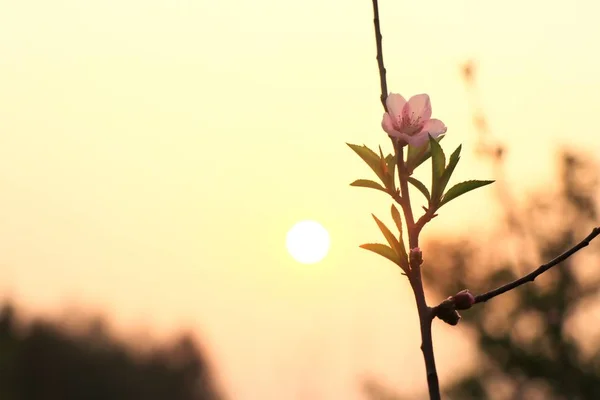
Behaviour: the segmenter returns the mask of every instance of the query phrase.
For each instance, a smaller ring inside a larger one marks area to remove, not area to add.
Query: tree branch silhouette
[[[463,290],[456,295],[450,297],[443,301],[437,306],[432,308],[432,315],[451,325],[455,325],[459,322],[460,316],[456,310],[465,310],[478,303],[484,303],[493,298],[516,288],[528,282],[532,282],[540,275],[549,270],[553,267],[564,261],[577,252],[590,244],[593,239],[600,235],[600,227],[595,227],[587,237],[571,248],[553,259],[547,263],[542,265],[530,273],[509,283],[487,292],[473,297],[468,290]],[[470,296],[470,300],[465,300],[465,296]]]
[[[528,282],[532,282],[540,275],[568,258],[577,252],[590,244],[593,239],[600,235],[600,227],[595,227],[589,235],[576,245],[547,263],[542,265],[538,268],[530,273],[514,281],[490,291],[486,292],[486,293],[475,296],[475,304],[479,303],[483,303],[493,298],[516,288]]]

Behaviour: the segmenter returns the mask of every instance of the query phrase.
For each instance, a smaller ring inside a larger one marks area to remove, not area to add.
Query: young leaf
[[[440,180],[440,193],[443,193],[460,158],[460,154],[462,146],[463,145],[459,145],[450,157],[449,161]]]
[[[403,250],[398,240],[394,234],[389,230],[385,224],[374,215],[372,215],[381,231],[392,249],[398,254],[402,254]]]
[[[406,162],[407,166],[412,165],[417,166],[417,162],[421,163],[431,156],[430,145],[428,142],[422,146],[417,147],[410,145],[407,146],[406,157]]]
[[[395,189],[395,183],[396,161],[396,156],[393,154],[388,154],[385,159],[387,164],[388,172],[389,175],[390,189]]]
[[[379,156],[373,151],[366,146],[360,146],[352,144],[346,143],[355,153],[361,157],[377,175],[381,180],[381,181],[385,183],[385,177],[384,173],[381,168],[381,160]]]
[[[383,191],[383,192],[387,193],[387,191],[383,186],[378,183],[377,182],[365,179],[360,179],[351,183],[350,186],[361,187],[370,188]]]
[[[397,227],[399,234],[398,240],[401,248],[402,252],[399,254],[403,263],[402,267],[407,270],[409,265],[408,258],[404,244],[403,239],[403,228],[402,223],[401,216],[397,208],[392,203],[391,210],[392,217]]]
[[[387,171],[386,172],[387,167],[387,163],[385,161],[381,147],[382,146],[378,146],[379,150],[379,157],[380,169],[383,171],[384,175]]]
[[[383,244],[375,243],[369,243],[358,246],[364,249],[369,250],[386,258],[398,265],[402,267],[401,261],[399,256],[388,246]]]
[[[393,190],[395,189],[394,181],[391,174],[390,173],[387,162],[386,157],[383,156],[383,152],[382,151],[381,146],[379,146],[380,158],[380,169],[382,172],[385,178],[383,182],[384,182],[385,186],[390,189]],[[390,172],[393,174],[393,171]]]
[[[431,157],[431,147],[429,143],[421,147],[415,147],[408,144],[407,159],[406,164],[408,172],[411,173],[420,165]],[[439,135],[435,140],[439,143],[446,135]]]
[[[425,196],[428,201],[429,203],[431,199],[431,197],[429,191],[425,185],[423,183],[416,179],[412,177],[408,177],[407,179],[409,183],[410,183],[416,188]]]
[[[446,163],[446,159],[443,150],[437,141],[430,136],[429,137],[429,141],[431,149],[432,167],[432,182],[431,201],[434,205],[439,203],[442,194],[442,190],[440,190],[441,184],[441,179],[443,174],[445,170]]]
[[[398,210],[395,206],[396,205],[392,204],[391,209],[391,211],[392,217],[396,225],[399,232],[400,241],[402,239],[403,231],[401,216]]]
[[[472,180],[463,182],[457,184],[448,190],[444,196],[440,204],[440,207],[445,204],[454,199],[464,194],[477,188],[485,186],[494,182],[493,180],[486,180],[482,181],[478,180]]]
[[[446,162],[446,158],[442,148],[436,140],[429,136],[429,141],[431,148],[432,165],[433,167],[434,175],[436,178],[440,178],[445,170]]]

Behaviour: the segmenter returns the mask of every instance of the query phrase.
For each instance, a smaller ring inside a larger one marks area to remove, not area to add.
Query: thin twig
[[[388,94],[386,76],[386,70],[384,65],[382,45],[382,38],[380,26],[379,15],[378,2],[377,0],[373,0],[374,23],[376,44],[377,52],[377,59],[379,71],[380,82],[381,90],[381,94],[380,98],[385,112],[387,110],[386,101]]]
[[[600,227],[595,227],[589,235],[575,246],[560,255],[549,262],[540,266],[539,268],[517,280],[485,293],[477,296],[475,296],[475,303],[483,303],[499,295],[509,291],[529,282],[533,282],[537,277],[554,266],[564,261],[572,255],[583,248],[588,246],[592,240],[600,234]]]
[[[425,224],[431,221],[437,214],[435,213],[436,211],[431,205],[426,211],[418,220],[415,224],[415,228],[419,235]]]

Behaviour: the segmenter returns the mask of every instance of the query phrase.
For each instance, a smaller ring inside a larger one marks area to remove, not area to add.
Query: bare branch
[[[583,248],[588,246],[593,239],[600,234],[600,227],[595,227],[589,235],[575,246],[560,255],[549,262],[540,266],[539,268],[517,280],[480,295],[475,296],[475,304],[485,302],[499,295],[509,291],[529,282],[533,282],[537,277],[554,266],[564,261],[572,255]]]

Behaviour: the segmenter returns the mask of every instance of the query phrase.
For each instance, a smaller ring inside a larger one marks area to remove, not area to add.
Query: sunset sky
[[[401,393],[426,388],[412,293],[397,267],[357,247],[361,243],[382,240],[370,212],[388,221],[389,200],[382,193],[347,186],[355,179],[372,177],[368,169],[344,143],[390,146],[379,124],[382,117],[370,1],[315,0],[291,1],[261,0],[215,1],[201,0],[0,0],[0,291],[34,313],[60,312],[65,306],[106,314],[121,333],[147,329],[158,337],[186,328],[197,330],[225,393],[235,400],[360,399],[361,379],[371,376]],[[600,7],[593,1],[549,2],[413,1],[380,1],[389,90],[408,96],[425,92],[431,96],[434,116],[449,126],[443,145],[449,152],[462,142],[464,150],[454,180],[491,178],[491,170],[473,154],[475,139],[467,93],[460,75],[460,65],[469,59],[477,59],[479,88],[493,134],[509,146],[508,171],[514,185],[527,191],[549,182],[557,146],[565,144],[593,152],[600,144],[594,123],[600,111],[600,59],[596,51],[600,30],[597,20]],[[482,189],[447,207],[425,231],[425,238],[488,229],[495,211],[490,189]],[[323,262],[309,266],[298,264],[285,252],[285,234],[293,224],[304,219],[316,219],[328,229],[333,247]],[[442,383],[468,365],[452,362],[469,348],[464,330],[433,324],[436,343],[454,339],[456,345],[437,349]]]

